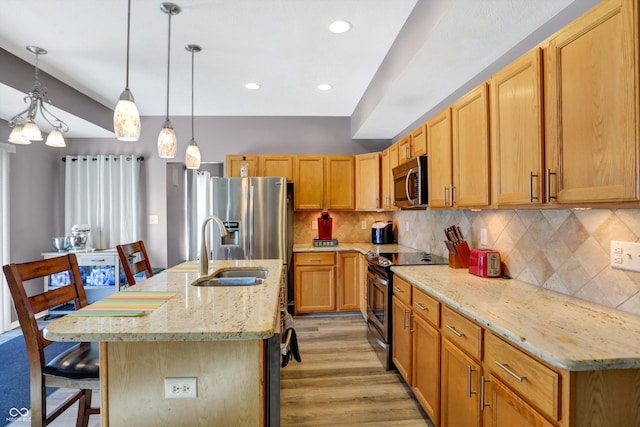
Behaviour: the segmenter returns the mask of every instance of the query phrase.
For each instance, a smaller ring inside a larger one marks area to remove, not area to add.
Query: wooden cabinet
[[[382,208],[385,210],[397,210],[398,208],[394,205],[393,182],[393,169],[399,164],[398,153],[398,144],[393,144],[381,153],[381,196]]]
[[[453,167],[451,129],[451,110],[448,108],[435,116],[427,122],[428,160],[428,190],[429,206],[433,208],[453,207],[452,193],[453,189]]]
[[[285,177],[289,181],[293,181],[294,179],[293,156],[287,155],[259,155],[260,170],[260,176],[267,177]]]
[[[355,172],[353,156],[336,156],[303,155],[294,157],[294,186],[295,196],[294,201],[296,210],[319,210],[323,209],[342,210],[353,210],[355,206]]]
[[[537,47],[493,76],[490,82],[491,98],[491,151],[492,155],[493,199],[496,206],[523,205],[539,204],[543,202],[543,147],[544,129],[542,81],[542,51]]]
[[[493,375],[489,375],[485,397],[488,401],[484,407],[490,412],[484,417],[485,427],[510,427],[514,426],[525,427],[551,427],[554,425],[541,415],[526,402],[512,391]]]
[[[336,289],[335,252],[318,253],[312,252],[310,253],[294,253],[294,305],[296,313],[330,312],[336,310],[336,299],[335,295]]]
[[[372,153],[357,155],[355,157],[355,178],[356,210],[377,210],[381,208],[380,197],[380,153]]]
[[[455,102],[451,106],[453,159],[453,201],[455,207],[487,207],[490,201],[489,160],[488,105],[488,89],[487,84],[483,83]]]
[[[441,335],[439,331],[440,307],[439,302],[414,286],[412,291],[413,333],[412,368],[412,389],[415,396],[436,426],[440,424],[440,369]]]
[[[408,134],[401,139],[396,143],[398,148],[398,156],[400,164],[405,162],[411,158],[411,134]]]
[[[359,304],[360,311],[364,319],[368,318],[367,317],[367,303],[368,299],[367,290],[367,281],[368,261],[366,255],[360,253],[359,256],[359,277],[358,277],[360,297]]]
[[[638,2],[633,0],[606,0],[553,36],[545,50],[546,163],[550,173],[550,197],[561,203],[638,201],[637,177],[638,170]]]
[[[339,261],[338,265],[339,273],[339,277],[337,285],[338,292],[337,311],[355,311],[360,310],[360,281],[359,254],[356,252],[338,252]]]
[[[341,311],[361,311],[360,299],[360,285],[361,281],[360,277],[359,252],[301,252],[294,254],[294,307],[296,313],[323,313]]]
[[[427,154],[427,142],[426,123],[421,125],[417,128],[411,133],[411,157],[415,157]]]
[[[412,358],[411,312],[410,307],[399,298],[394,295],[392,299],[392,332],[393,336],[392,353],[392,359],[396,368],[410,387],[412,383],[411,366]]]
[[[226,166],[225,177],[241,177],[240,168],[244,157],[248,164],[248,176],[252,177],[254,176],[258,176],[259,159],[259,155],[226,155]]]

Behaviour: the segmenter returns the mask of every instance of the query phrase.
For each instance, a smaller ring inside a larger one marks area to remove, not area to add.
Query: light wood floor
[[[318,426],[322,425],[359,426],[433,426],[396,371],[385,371],[366,338],[366,325],[361,316],[343,317],[296,317],[295,326],[302,359],[302,364],[292,360],[281,372],[281,426]]]

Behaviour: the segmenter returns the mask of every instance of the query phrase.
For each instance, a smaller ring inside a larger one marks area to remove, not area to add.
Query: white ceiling
[[[175,0],[183,11],[172,18],[170,116],[191,115],[191,54],[184,49],[185,44],[196,43],[204,49],[195,55],[195,116],[358,116],[352,131],[354,138],[392,139],[411,124],[507,54],[514,55],[529,49],[541,35],[535,33],[547,21],[583,10],[599,0]],[[34,44],[48,50],[48,54],[40,58],[40,69],[112,109],[125,85],[127,0],[3,0],[0,18],[0,47],[32,64],[35,57],[24,48]],[[161,0],[132,0],[130,87],[142,116],[164,116],[166,107],[167,47],[168,16],[160,11]],[[10,88],[0,83],[0,118],[7,120],[23,108],[21,90],[26,92],[32,88]],[[69,136],[111,136],[110,132],[66,116],[72,129]],[[326,28],[336,18],[350,21],[354,27],[346,34],[332,34]],[[410,21],[402,30],[415,7],[433,15]],[[256,81],[263,86],[259,91],[248,91],[243,84]],[[320,83],[330,83],[334,89],[323,93],[315,88]],[[55,106],[56,93],[48,93]],[[397,37],[398,42],[387,56]]]

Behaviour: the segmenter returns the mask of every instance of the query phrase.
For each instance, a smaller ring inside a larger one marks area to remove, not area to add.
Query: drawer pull
[[[423,306],[420,302],[416,302],[415,304],[419,309],[424,311],[428,311],[427,307]]]
[[[395,286],[393,288],[395,292],[402,293],[404,293],[404,290]]]
[[[310,257],[309,262],[317,262],[321,261],[321,258],[311,258]]]
[[[455,327],[448,325],[446,325],[446,328],[450,330],[452,332],[457,336],[460,337],[462,337],[466,334],[460,332],[455,329]]]
[[[523,382],[526,378],[526,376],[520,376],[515,373],[509,369],[507,364],[503,364],[498,361],[495,361],[496,365],[498,366],[506,372],[511,376],[520,382]]]

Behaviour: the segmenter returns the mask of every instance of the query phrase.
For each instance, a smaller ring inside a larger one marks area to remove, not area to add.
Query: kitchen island
[[[131,426],[183,425],[198,426],[225,425],[244,426],[277,425],[279,416],[279,371],[279,344],[280,340],[279,299],[282,262],[278,260],[254,260],[250,261],[211,261],[209,267],[209,274],[227,267],[265,267],[269,272],[264,284],[249,286],[227,286],[197,287],[190,284],[200,277],[198,262],[187,262],[166,270],[122,292],[158,291],[175,293],[168,301],[146,315],[137,317],[103,316],[67,316],[48,323],[43,336],[54,341],[85,341],[100,342],[101,408],[101,426]],[[166,398],[165,378],[197,378],[196,398]]]

